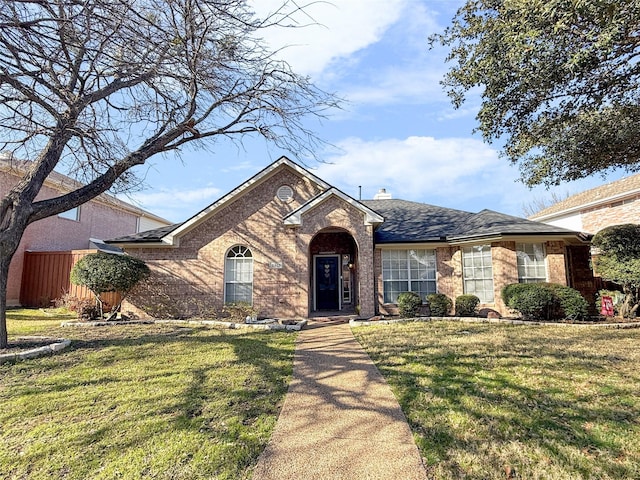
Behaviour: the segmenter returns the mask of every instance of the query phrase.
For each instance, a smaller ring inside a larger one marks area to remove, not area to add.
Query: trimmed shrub
[[[476,315],[476,309],[480,302],[480,299],[476,295],[468,294],[458,296],[455,300],[455,315],[464,317]]]
[[[508,307],[520,313],[525,319],[540,319],[547,320],[564,318],[579,319],[588,316],[588,302],[574,289],[563,285],[547,283],[533,283],[531,284],[512,284],[505,286],[502,290],[502,299]]]
[[[555,306],[556,308],[552,313],[551,318],[566,318],[574,320],[584,318],[588,316],[588,303],[577,290],[564,285],[554,284],[544,284],[549,287],[553,294],[556,298],[557,302]]]
[[[520,283],[509,284],[504,286],[501,291],[501,296],[504,303],[508,306],[510,305],[511,299],[514,295],[525,291],[529,289],[530,284]]]
[[[446,295],[439,293],[435,293],[427,295],[427,302],[429,306],[430,316],[447,316],[450,312],[453,304],[451,300]]]
[[[120,292],[121,296],[120,304],[113,306],[109,319],[113,319],[126,295],[140,282],[150,276],[150,270],[144,261],[128,255],[119,255],[100,252],[83,256],[73,267],[70,274],[70,279],[73,284],[85,286],[94,293],[98,309],[97,317],[103,318],[103,303],[101,294],[111,292]]]
[[[408,318],[415,317],[417,314],[419,309],[422,304],[422,299],[417,293],[413,292],[404,292],[399,294],[397,301],[400,316],[404,318]]]
[[[552,292],[542,284],[522,284],[528,287],[519,289],[510,296],[509,307],[519,312],[526,319],[549,319],[554,308],[555,298]]]

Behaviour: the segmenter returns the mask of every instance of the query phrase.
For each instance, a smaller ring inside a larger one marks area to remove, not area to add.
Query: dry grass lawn
[[[615,330],[583,327],[545,327],[433,322],[357,328],[353,331],[393,388],[409,421],[431,477],[437,479],[613,479],[640,479],[640,329]]]
[[[60,319],[23,310],[11,312],[8,324],[10,341],[18,335],[44,335],[72,339],[72,346],[55,355],[0,365],[0,478],[17,479],[223,479],[232,480],[250,478],[253,466],[269,439],[291,376],[295,335],[281,332],[245,332],[204,328],[183,328],[169,325],[117,326],[86,328],[60,328]]]

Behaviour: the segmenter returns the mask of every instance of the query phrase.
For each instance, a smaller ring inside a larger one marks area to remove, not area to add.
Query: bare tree
[[[563,193],[553,191],[548,196],[535,196],[528,202],[523,202],[522,207],[523,216],[530,217],[570,197],[571,195],[568,191]]]
[[[278,60],[260,37],[265,28],[288,27],[294,23],[283,8],[266,18],[258,19],[242,0],[0,0],[0,149],[14,158],[32,160],[28,172],[0,202],[0,349],[7,346],[6,313],[6,291],[9,265],[27,226],[33,222],[75,208],[109,189],[125,189],[136,182],[132,169],[158,153],[176,151],[189,142],[204,147],[221,138],[240,140],[247,134],[258,135],[302,156],[312,155],[320,140],[303,124],[308,115],[319,115],[337,104],[336,98],[315,87],[308,78],[295,74],[287,63]],[[51,199],[35,200],[45,180],[57,166],[84,183],[83,187]]]

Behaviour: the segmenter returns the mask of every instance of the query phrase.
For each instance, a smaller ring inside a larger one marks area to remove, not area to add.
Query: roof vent
[[[392,194],[387,192],[385,188],[381,188],[378,192],[374,197],[374,200],[379,200],[392,199]]]

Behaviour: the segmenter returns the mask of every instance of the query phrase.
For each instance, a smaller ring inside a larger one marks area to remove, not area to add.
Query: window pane
[[[476,246],[463,248],[463,273],[465,293],[477,295],[483,303],[491,303],[494,301],[491,251],[491,245]]]
[[[546,281],[546,262],[544,246],[542,243],[528,244],[520,243],[516,245],[516,252],[518,267],[518,275],[520,283],[529,283],[542,282]]]
[[[398,294],[408,291],[413,291],[419,294],[424,298],[427,293],[432,293],[436,291],[436,261],[435,250],[416,249],[412,250],[383,250],[382,255],[383,297],[385,303],[396,303]]]
[[[225,303],[231,303],[244,302],[252,304],[253,276],[253,260],[251,251],[247,247],[241,246],[234,246],[227,254],[225,261]]]

